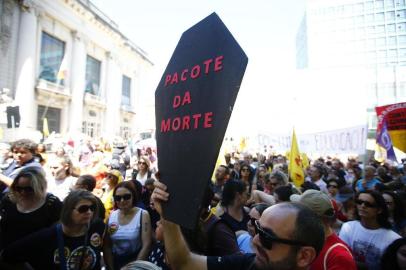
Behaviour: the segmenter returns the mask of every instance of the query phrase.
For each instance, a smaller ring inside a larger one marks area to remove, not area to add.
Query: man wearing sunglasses
[[[262,216],[255,224],[256,230],[256,234],[253,240],[255,254],[236,254],[222,257],[204,256],[194,254],[190,252],[184,240],[178,225],[162,219],[164,230],[165,247],[170,264],[174,269],[213,270],[219,269],[224,270],[230,269],[235,270],[263,270],[270,269],[274,270],[291,269],[306,269],[316,257],[323,245],[324,239],[324,234],[322,224],[316,214],[307,207],[297,203],[282,203],[268,208],[264,211]],[[162,215],[161,203],[170,199],[165,185],[156,180],[155,187],[156,187],[151,197],[158,211]]]

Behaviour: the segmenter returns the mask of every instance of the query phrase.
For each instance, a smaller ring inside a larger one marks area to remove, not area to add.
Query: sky
[[[305,0],[216,0],[194,1],[178,0],[164,1],[108,0],[90,0],[114,21],[118,24],[121,32],[146,52],[154,64],[154,73],[151,85],[147,90],[152,98],[160,79],[183,32],[213,12],[218,14],[248,56],[249,60],[247,68],[229,125],[228,132],[243,135],[252,135],[260,133],[290,134],[294,126],[298,133],[308,133],[341,128],[343,124],[339,123],[342,115],[338,114],[337,110],[331,108],[331,101],[338,101],[339,95],[327,93],[325,85],[320,84],[320,90],[308,89],[301,89],[301,82],[293,79],[297,74],[295,67],[295,37],[301,21],[305,12]],[[308,121],[314,114],[318,115],[316,121]],[[337,115],[335,120],[331,121],[333,113]],[[328,85],[328,80],[322,82]]]

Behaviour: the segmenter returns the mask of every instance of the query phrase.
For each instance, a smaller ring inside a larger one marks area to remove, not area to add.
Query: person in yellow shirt
[[[102,201],[106,211],[105,214],[105,221],[107,221],[111,211],[113,210],[114,205],[113,196],[113,192],[118,183],[119,183],[123,181],[123,177],[120,172],[121,171],[115,170],[111,170],[106,173],[106,177],[104,181],[106,185],[104,189],[103,195],[101,197],[101,201]]]

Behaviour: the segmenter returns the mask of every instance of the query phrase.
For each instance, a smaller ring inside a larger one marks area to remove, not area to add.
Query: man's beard
[[[289,270],[296,269],[297,265],[296,263],[297,251],[295,248],[291,248],[291,249],[288,255],[284,259],[277,261],[271,261],[266,265],[255,265],[254,268],[256,270]]]

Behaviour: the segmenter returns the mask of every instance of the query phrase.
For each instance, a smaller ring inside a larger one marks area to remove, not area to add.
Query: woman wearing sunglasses
[[[28,168],[21,171],[16,177],[10,187],[9,193],[7,193],[0,203],[0,250],[3,249],[13,242],[41,229],[48,227],[57,222],[59,219],[62,203],[58,198],[51,194],[46,194],[47,186],[47,182],[43,174],[39,171],[33,168]]]
[[[60,223],[32,234],[14,243],[4,250],[2,255],[2,259],[7,262],[27,262],[35,269],[93,269],[91,270],[101,269],[101,250],[104,255],[104,260],[108,269],[112,269],[111,264],[111,253],[108,249],[103,247],[103,237],[105,230],[105,224],[99,219],[97,219],[97,212],[96,199],[94,195],[88,191],[82,190],[73,191],[65,198],[61,214]]]
[[[144,210],[135,206],[138,200],[137,194],[132,182],[130,181],[124,181],[126,182],[119,183],[114,190],[113,195],[116,210],[112,212],[108,220],[108,237],[106,239],[105,244],[111,247],[113,255],[114,269],[119,269],[131,261],[147,259],[152,245],[152,237],[150,217],[147,211]]]
[[[355,259],[359,268],[363,269],[366,267],[371,270],[379,269],[380,265],[380,260],[385,250],[392,242],[401,237],[391,230],[391,225],[388,220],[388,208],[382,195],[375,191],[365,191],[357,194],[355,201],[357,209],[357,213],[356,214],[357,220],[344,223],[341,229],[339,236],[352,250]]]
[[[132,173],[132,180],[136,180],[138,181],[144,186],[146,180],[154,176],[150,170],[150,161],[148,157],[146,156],[141,156],[138,161],[137,164],[137,169],[134,169]]]

